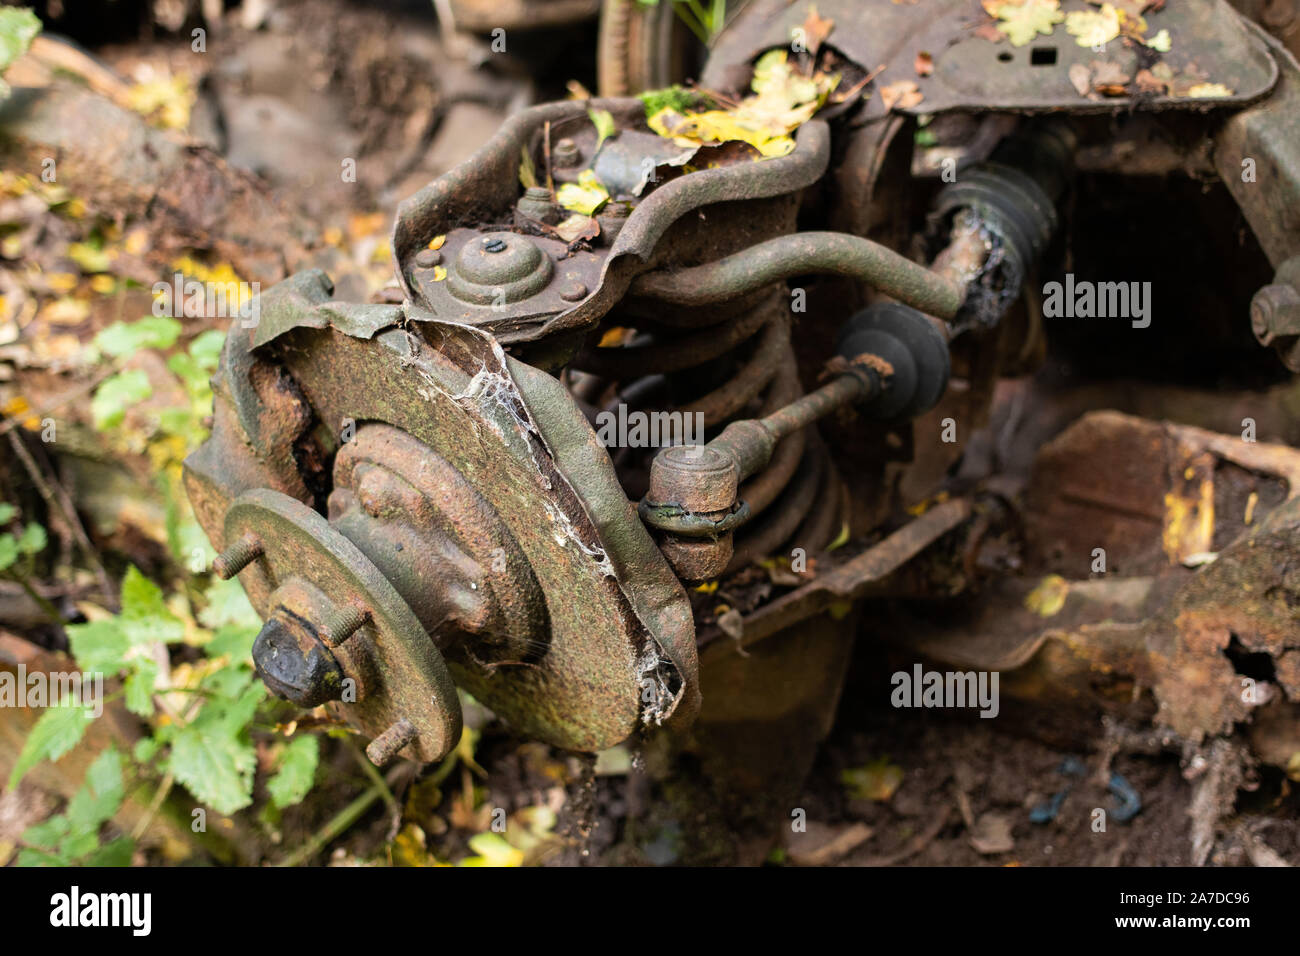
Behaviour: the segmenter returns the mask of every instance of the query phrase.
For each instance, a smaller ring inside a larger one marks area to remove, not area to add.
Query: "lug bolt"
[[[343,643],[366,623],[370,616],[368,611],[351,605],[346,605],[332,611],[326,615],[319,632],[321,639],[331,647],[336,647]]]
[[[426,248],[417,253],[414,261],[417,267],[426,268],[431,268],[442,263],[442,255],[440,251]]]
[[[236,575],[249,564],[263,554],[262,544],[252,534],[247,534],[231,544],[213,561],[213,570],[223,580],[227,580]]]
[[[377,766],[382,767],[392,760],[401,750],[415,739],[417,735],[416,727],[406,718],[400,718],[377,737],[373,739],[366,749],[367,757]]]

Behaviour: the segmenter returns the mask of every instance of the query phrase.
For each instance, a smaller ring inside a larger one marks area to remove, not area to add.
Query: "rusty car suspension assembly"
[[[813,423],[835,419],[856,435],[883,428],[895,440],[945,396],[958,339],[989,342],[1056,232],[1078,144],[1068,118],[1029,119],[934,195],[918,249],[910,257],[868,237],[862,195],[847,193],[846,231],[799,230],[831,180],[832,126],[817,118],[802,124],[788,156],[684,170],[669,160],[673,145],[647,129],[642,100],[621,98],[539,105],[515,115],[471,158],[401,204],[393,235],[400,304],[338,303],[323,272],[301,272],[262,295],[256,327],[232,326],[215,383],[213,437],[187,461],[187,488],[201,522],[221,552],[215,571],[238,576],[266,623],[253,651],[259,674],[273,692],[307,708],[324,704],[369,738],[371,759],[437,760],[456,744],[461,722],[458,685],[523,734],[572,750],[599,751],[648,726],[687,727],[700,709],[697,615],[685,586],[733,575],[792,546],[819,553],[846,528],[857,542],[879,526],[863,517],[843,473],[846,449],[832,448]],[[870,546],[848,546],[828,574],[755,610],[749,639],[796,625],[834,600],[857,598],[866,579],[893,570],[971,515],[968,502],[949,502]],[[706,434],[694,444],[605,448],[593,426],[617,409],[698,417]],[[1075,107],[1023,80],[981,91],[955,87],[951,71],[935,74],[932,107],[1068,112]],[[754,4],[752,30],[724,34],[709,68],[749,63],[804,14],[804,4]],[[593,218],[599,228],[571,242],[559,237],[553,189],[593,168],[612,196]],[[791,309],[792,283],[812,274],[843,277],[854,293],[815,319]],[[1290,276],[1279,273],[1280,290],[1261,292],[1254,320],[1259,336],[1294,342]],[[1278,72],[1248,29],[1229,38],[1247,51],[1232,107],[1265,93]],[[837,132],[888,149],[901,125],[876,102]],[[845,51],[857,64],[875,63],[868,39],[854,34]],[[918,34],[914,10],[873,4]],[[591,111],[608,112],[618,133],[598,132]],[[1195,20],[1215,5],[1197,0],[1185,15]],[[874,173],[851,188],[875,197]]]

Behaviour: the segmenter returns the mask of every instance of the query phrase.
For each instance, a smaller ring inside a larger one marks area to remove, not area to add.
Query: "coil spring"
[[[633,325],[638,335],[620,348],[587,347],[565,371],[572,392],[594,421],[598,411],[615,413],[621,403],[629,410],[669,411],[701,416],[707,440],[736,418],[765,416],[804,395],[791,338],[790,298],[786,286],[779,283],[727,308],[697,309],[630,303],[609,317],[594,338],[623,323]],[[767,468],[740,485],[740,498],[750,506],[751,520],[736,532],[735,553],[725,573],[731,573],[771,553],[786,541],[811,553],[821,549],[838,533],[848,513],[848,494],[816,429],[803,429],[780,442]],[[649,461],[656,449],[611,448],[610,453],[628,496],[638,500],[645,492]]]

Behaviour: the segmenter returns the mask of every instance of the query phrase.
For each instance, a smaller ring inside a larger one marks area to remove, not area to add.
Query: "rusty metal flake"
[[[624,740],[643,722],[645,681],[659,689],[660,655],[649,630],[661,626],[655,618],[643,623],[625,593],[637,587],[635,581],[622,581],[607,549],[617,546],[605,540],[586,510],[583,498],[555,463],[494,339],[471,327],[430,321],[418,327],[428,343],[407,329],[389,329],[368,343],[330,330],[299,329],[279,339],[286,363],[323,423],[336,431],[344,420],[383,422],[405,430],[453,465],[495,508],[531,565],[544,594],[551,627],[550,642],[537,661],[481,660],[465,642],[447,647],[447,663],[460,684],[521,733],[571,750],[596,751]],[[667,716],[673,702],[666,697],[656,710]],[[656,639],[666,649],[677,645],[673,638]],[[683,683],[694,679],[694,673],[681,673]]]
[[[993,43],[972,33],[981,12],[971,0],[929,0],[911,5],[884,0],[816,0],[819,14],[834,20],[835,28],[826,44],[840,50],[867,72],[887,65],[876,81],[877,87],[901,80],[914,81],[924,98],[914,107],[897,111],[916,116],[960,109],[1118,113],[1141,109],[1207,109],[1242,106],[1267,94],[1277,80],[1278,64],[1257,33],[1225,0],[1180,0],[1147,17],[1149,35],[1165,27],[1173,37],[1173,50],[1164,57],[1176,70],[1193,61],[1215,81],[1235,91],[1233,96],[1211,99],[1180,97],[1109,97],[1096,101],[1081,97],[1069,80],[1070,67],[1099,59],[1112,60],[1133,74],[1137,55],[1114,39],[1101,55],[1078,45],[1059,23],[1050,36],[1037,36],[1032,43],[1018,49],[1005,42]],[[767,49],[789,46],[794,29],[802,26],[813,3],[757,0],[727,25],[714,45],[700,83],[705,88],[724,89],[731,86],[737,64],[748,64]],[[922,50],[933,55],[934,72],[918,77],[912,64]],[[879,96],[870,97],[863,118],[874,119],[888,112]],[[1062,0],[1061,11],[1095,10],[1083,0]]]
[[[332,281],[322,269],[311,269],[292,275],[259,296],[257,324],[251,338],[251,348],[258,348],[272,341],[291,329],[301,327],[320,328],[333,327],[346,334],[365,339],[372,338],[379,330],[398,324],[404,317],[402,307],[397,305],[336,303],[331,300],[334,289]]]
[[[446,665],[413,612],[363,553],[320,515],[302,503],[270,489],[254,489],[238,497],[225,517],[225,537],[229,542],[251,534],[261,545],[261,555],[241,572],[241,581],[250,577],[256,584],[246,589],[263,619],[271,614],[270,595],[284,583],[297,579],[306,581],[341,606],[354,605],[368,612],[366,624],[333,651],[346,676],[358,682],[356,703],[332,703],[342,716],[370,737],[377,737],[402,718],[411,722],[418,732],[408,752],[423,763],[440,759],[459,741],[462,714],[456,689]]]
[[[590,254],[567,270],[561,262],[548,288],[536,298],[504,307],[472,306],[456,301],[418,268],[414,258],[436,235],[451,238],[458,231],[508,222],[519,191],[518,178],[521,151],[529,147],[548,121],[553,128],[579,117],[585,121],[586,108],[609,110],[620,124],[631,128],[644,123],[644,107],[638,98],[543,105],[510,118],[494,138],[466,162],[431,183],[400,206],[392,240],[399,281],[409,298],[443,319],[474,324],[495,333],[503,344],[530,342],[564,331],[592,327],[623,297],[633,277],[649,268],[655,249],[669,228],[688,213],[715,203],[777,197],[797,192],[821,178],[829,165],[830,129],[819,119],[804,124],[796,133],[796,149],[787,156],[693,172],[660,185],[636,205],[609,249]],[[577,276],[591,292],[575,304],[561,298],[553,302],[549,293],[571,282],[573,268],[592,276]]]

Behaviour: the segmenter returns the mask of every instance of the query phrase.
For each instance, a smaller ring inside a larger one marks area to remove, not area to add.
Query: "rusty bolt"
[[[417,736],[417,730],[409,719],[402,717],[387,728],[366,747],[367,757],[377,766],[383,767]]]
[[[262,555],[263,551],[261,543],[251,535],[245,535],[228,546],[213,562],[213,570],[223,580],[227,580],[237,574],[250,563]]]
[[[442,254],[440,251],[426,248],[417,253],[414,260],[417,267],[426,268],[431,268],[438,265],[442,262]]]
[[[581,157],[577,144],[570,138],[565,137],[557,141],[552,150],[552,160],[557,167],[571,167],[577,165]]]
[[[1275,344],[1279,339],[1300,335],[1300,291],[1287,283],[1274,283],[1260,289],[1253,298],[1250,306],[1252,329],[1258,341],[1263,345]]]
[[[336,647],[343,643],[369,620],[369,611],[350,605],[346,605],[340,608],[334,608],[325,614],[319,632],[321,639],[331,647]]]
[[[312,623],[281,606],[277,606],[268,617],[254,643],[252,654],[258,676],[275,695],[307,708],[341,698],[343,672]]]
[[[588,295],[588,287],[581,282],[576,281],[567,284],[560,290],[560,296],[564,301],[573,302],[580,301]]]
[[[718,577],[727,567],[734,553],[733,537],[730,532],[713,539],[707,538],[691,539],[669,534],[664,535],[660,543],[661,552],[679,577],[686,581],[706,581]]]
[[[738,482],[737,470],[732,459],[718,450],[704,446],[671,446],[660,451],[652,461],[648,497],[652,502],[678,505],[692,512],[701,513],[719,512],[731,509],[736,499]]]

